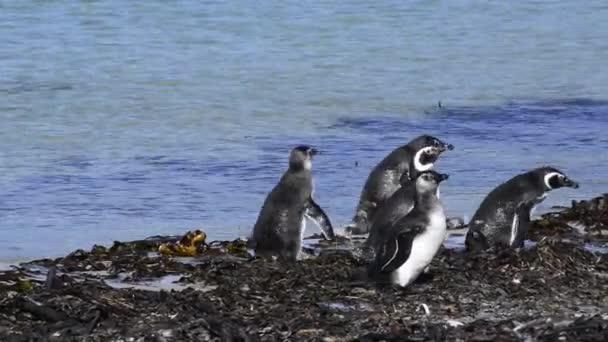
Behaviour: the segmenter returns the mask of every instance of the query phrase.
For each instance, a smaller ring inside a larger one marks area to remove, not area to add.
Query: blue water
[[[524,170],[548,163],[560,168],[583,185],[579,190],[558,190],[551,194],[540,210],[607,191],[608,76],[604,62],[608,59],[608,6],[605,1],[518,1],[488,3],[475,1],[353,1],[339,6],[332,1],[267,1],[254,3],[238,1],[147,1],[139,4],[122,1],[0,2],[0,259],[54,256],[92,244],[182,232],[193,227],[205,229],[213,240],[247,235],[264,198],[284,170],[289,149],[299,143],[313,144],[323,152],[315,161],[316,197],[337,226],[351,218],[362,185],[371,167],[389,151],[421,133],[431,133],[457,146],[455,151],[445,154],[436,167],[452,176],[441,191],[448,214],[470,217],[485,194],[499,183]]]

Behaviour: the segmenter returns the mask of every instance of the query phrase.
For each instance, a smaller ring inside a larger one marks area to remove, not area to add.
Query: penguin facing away
[[[417,173],[432,169],[439,156],[447,150],[453,150],[454,146],[429,135],[422,135],[413,139],[407,144],[395,149],[372,169],[363,187],[352,223],[345,229],[352,234],[364,234],[368,232],[378,210],[402,185],[415,178]]]
[[[328,217],[322,208],[312,198],[313,192],[312,159],[319,152],[310,146],[300,145],[291,150],[289,161],[289,166],[278,183],[269,194],[265,200],[253,229],[254,250],[257,256],[268,257],[275,256],[287,261],[296,261],[300,252],[307,217],[320,228],[325,239],[330,240],[335,238],[334,230]]]
[[[513,248],[522,248],[526,238],[529,225],[531,212],[535,206],[544,200],[550,191],[564,187],[578,188],[579,184],[572,180],[559,170],[553,167],[544,166],[516,176],[493,189],[484,199],[470,221],[469,228],[465,241],[466,249],[470,251],[486,249],[496,244]]]
[[[448,174],[440,174],[430,169],[419,174],[415,181],[416,189],[416,197],[414,207],[409,213],[394,224],[378,244],[374,260],[368,267],[368,276],[378,282],[389,282],[403,286],[409,286],[425,269],[430,263],[442,244],[446,236],[446,219],[442,205],[437,196],[437,189],[440,183],[448,178]]]

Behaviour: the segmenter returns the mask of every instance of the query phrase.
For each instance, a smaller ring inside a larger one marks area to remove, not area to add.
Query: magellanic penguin
[[[444,142],[432,136],[423,135],[414,139],[407,144],[395,149],[378,164],[373,169],[367,179],[360,195],[360,199],[352,223],[345,229],[352,234],[367,234],[377,211],[401,186],[416,177],[416,173],[432,169],[435,163],[442,152],[453,149],[453,145]]]
[[[431,170],[420,173],[415,181],[416,191],[416,197],[414,207],[409,213],[394,224],[378,245],[375,258],[368,268],[368,276],[372,279],[379,282],[389,282],[403,286],[411,284],[430,263],[442,244],[446,236],[446,219],[443,207],[437,195],[437,189],[440,183],[448,178],[448,174],[440,174]]]
[[[569,178],[562,172],[552,167],[546,167],[538,168],[516,176],[492,190],[484,199],[470,221],[469,230],[466,236],[465,244],[468,251],[486,249],[496,244],[507,247],[516,248],[522,247],[527,234],[532,209],[546,198],[547,193],[552,190],[563,187],[578,188],[578,184]]]
[[[312,162],[313,156],[317,154],[317,150],[308,146],[303,145],[295,147],[291,152],[289,159],[289,167],[280,180],[267,197],[262,207],[253,231],[253,244],[256,255],[264,257],[275,256],[288,261],[296,261],[300,251],[307,217],[318,225],[326,239],[331,240],[335,238],[333,228],[328,217],[323,210],[312,198],[313,192]]]
[[[416,198],[416,181],[408,181],[400,187],[381,207],[377,209],[374,219],[370,224],[369,234],[363,246],[362,256],[364,260],[369,260],[374,257],[374,253],[382,239],[396,222],[405,216],[413,209]]]

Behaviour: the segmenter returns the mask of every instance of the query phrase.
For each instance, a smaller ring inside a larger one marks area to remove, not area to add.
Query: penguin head
[[[290,168],[312,170],[312,159],[318,152],[316,149],[306,145],[299,145],[292,149],[290,154],[289,161]]]
[[[420,172],[432,169],[434,164],[442,153],[448,150],[453,150],[454,148],[453,144],[448,144],[430,135],[423,135],[416,138],[409,143],[408,146],[412,147],[415,152],[412,162],[413,162],[413,170]]]
[[[559,188],[565,187],[578,188],[579,184],[571,179],[561,171],[553,167],[546,166],[535,170],[542,183],[542,185],[546,191],[550,191]]]
[[[440,183],[445,180],[449,178],[449,174],[442,174],[437,172],[433,170],[427,170],[419,173],[416,179],[416,190],[420,193],[431,191],[436,191]]]

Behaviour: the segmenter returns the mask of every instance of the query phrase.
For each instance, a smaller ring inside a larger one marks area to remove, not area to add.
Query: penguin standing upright
[[[482,202],[470,221],[465,243],[467,250],[475,250],[486,249],[496,244],[513,248],[518,248],[523,246],[530,222],[530,217],[532,209],[546,198],[547,193],[552,190],[563,187],[578,188],[578,184],[569,178],[562,172],[555,168],[546,166],[538,168],[516,176],[492,190]]]
[[[411,284],[430,263],[442,244],[446,236],[446,219],[442,205],[437,196],[437,189],[440,183],[449,177],[445,174],[440,174],[431,170],[420,173],[415,181],[416,191],[416,197],[414,207],[408,214],[393,225],[385,236],[378,237],[380,241],[378,245],[374,261],[368,266],[368,274],[370,278],[380,282],[390,281],[403,287]]]
[[[416,198],[416,182],[409,180],[404,184],[377,210],[374,220],[370,224],[369,234],[363,246],[361,254],[364,260],[369,260],[374,257],[374,253],[382,239],[396,222],[409,213],[413,209]]]
[[[364,234],[368,232],[378,210],[402,185],[415,178],[417,173],[432,169],[440,154],[447,150],[452,150],[454,146],[429,135],[423,135],[414,139],[407,144],[394,150],[378,164],[374,167],[367,179],[363,188],[353,221],[346,229],[351,234]]]
[[[318,151],[310,146],[302,145],[296,147],[291,151],[289,159],[289,167],[280,180],[267,197],[263,205],[253,230],[254,249],[256,254],[263,257],[276,256],[289,261],[295,261],[301,249],[302,240],[305,228],[305,219],[308,218],[318,225],[326,239],[330,240],[335,238],[333,228],[328,217],[323,210],[312,198],[313,187],[312,168],[312,160]]]

